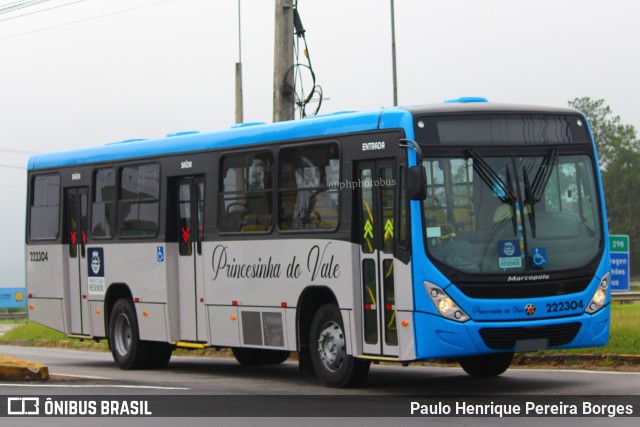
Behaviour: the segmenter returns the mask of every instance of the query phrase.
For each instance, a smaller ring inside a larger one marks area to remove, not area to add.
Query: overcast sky
[[[24,247],[25,165],[29,156],[16,150],[38,152],[92,146],[125,139],[158,137],[174,131],[227,129],[234,121],[234,65],[238,60],[238,0],[47,0],[39,5],[0,15],[0,183],[2,239],[0,246],[0,286],[22,286],[24,282]],[[586,96],[605,99],[622,121],[640,129],[639,43],[640,39],[640,3],[633,0],[395,0],[399,103],[403,105],[438,102],[457,96],[486,96],[490,101],[565,106],[570,99]],[[325,98],[320,112],[375,109],[393,104],[391,54],[390,0],[298,0],[317,83],[322,86]],[[241,0],[245,121],[272,121],[274,0]],[[0,0],[0,8],[17,0]]]

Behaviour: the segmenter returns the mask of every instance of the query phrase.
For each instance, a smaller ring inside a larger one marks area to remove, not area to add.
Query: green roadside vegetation
[[[610,343],[604,347],[563,350],[558,350],[539,352],[540,355],[555,354],[561,354],[574,355],[578,354],[601,355],[635,355],[640,354],[640,304],[622,304],[614,302],[612,307]],[[43,346],[77,348],[82,348],[103,351],[108,351],[107,340],[102,340],[98,342],[67,337],[62,333],[24,319],[16,321],[20,324],[4,334],[0,339],[0,344],[9,344],[29,346]],[[202,351],[180,350],[180,353],[193,355],[202,354],[211,355],[212,351],[208,350]]]
[[[107,340],[101,340],[98,343],[93,340],[84,340],[68,337],[62,333],[25,319],[16,321],[19,325],[0,336],[0,344],[4,344],[30,346],[57,347],[80,348],[100,350],[108,350]]]
[[[576,349],[547,351],[542,353],[549,354],[593,354],[616,355],[635,355],[640,354],[640,304],[622,304],[613,302],[611,312],[611,330],[609,344],[604,347],[597,347]]]

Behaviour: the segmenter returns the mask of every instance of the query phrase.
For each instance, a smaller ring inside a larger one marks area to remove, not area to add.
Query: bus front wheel
[[[514,357],[514,353],[495,353],[497,354],[484,355],[461,358],[459,359],[459,363],[466,373],[473,377],[484,378],[498,376],[506,371],[509,367]]]
[[[310,326],[310,354],[313,368],[322,385],[332,387],[355,387],[362,383],[368,373],[370,365],[369,361],[359,359],[347,354],[345,334],[341,313],[335,304],[331,303],[322,306],[315,314]]]
[[[111,312],[109,327],[109,347],[115,361],[120,368],[126,370],[143,368],[149,358],[151,350],[147,344],[139,339],[139,332],[135,309],[131,300],[126,298],[123,298],[116,301]]]

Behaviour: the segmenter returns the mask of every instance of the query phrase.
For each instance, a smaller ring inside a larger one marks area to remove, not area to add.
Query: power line
[[[300,113],[300,118],[316,115],[319,111],[322,104],[323,96],[322,87],[316,84],[316,77],[312,65],[306,38],[305,35],[306,31],[302,23],[298,10],[298,0],[293,3],[294,23],[294,49],[295,63],[286,71],[284,81],[288,81],[289,74],[293,72],[293,88],[292,92],[289,96],[289,101],[294,103],[294,108],[298,108]],[[311,88],[307,87],[309,94],[305,93],[305,86],[303,76],[303,70],[306,70],[310,78]],[[300,61],[300,49],[302,48],[308,64],[302,64]],[[313,102],[317,102],[316,108],[311,111],[307,111],[307,106]],[[288,119],[295,119],[295,109],[293,113],[293,116]],[[304,46],[300,42],[301,38]]]
[[[56,9],[71,5],[82,2],[87,1],[85,0],[77,0],[72,2],[60,5],[55,6],[48,8],[26,13],[20,15],[14,16],[7,18],[1,19],[0,22],[2,22],[15,19],[22,17],[31,15]]]
[[[157,5],[174,1],[175,0],[164,0],[153,3],[139,6],[131,8],[108,13],[96,16],[73,21],[67,23],[54,25],[11,35],[2,37],[0,37],[0,40],[4,40],[17,37],[58,28],[74,24],[86,22],[116,15],[132,11],[149,7],[152,7]]]
[[[26,150],[22,150],[10,149],[0,148],[0,152],[4,152],[18,154],[22,154],[29,155],[38,154],[38,152],[30,151]]]
[[[2,164],[0,164],[0,168],[9,168],[14,169],[25,170],[28,168],[21,166],[17,166]]]
[[[38,4],[46,2],[51,0],[27,0],[20,2],[16,2],[0,7],[0,14],[10,13],[16,10],[37,5]]]

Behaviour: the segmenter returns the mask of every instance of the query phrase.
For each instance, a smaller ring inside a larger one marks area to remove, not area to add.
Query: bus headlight
[[[609,281],[610,275],[608,272],[601,280],[599,285],[590,302],[585,310],[585,313],[592,314],[600,310],[604,306],[606,301],[607,291],[609,287]]]
[[[428,282],[423,282],[429,296],[437,309],[443,317],[460,322],[465,322],[471,318],[438,286]]]

